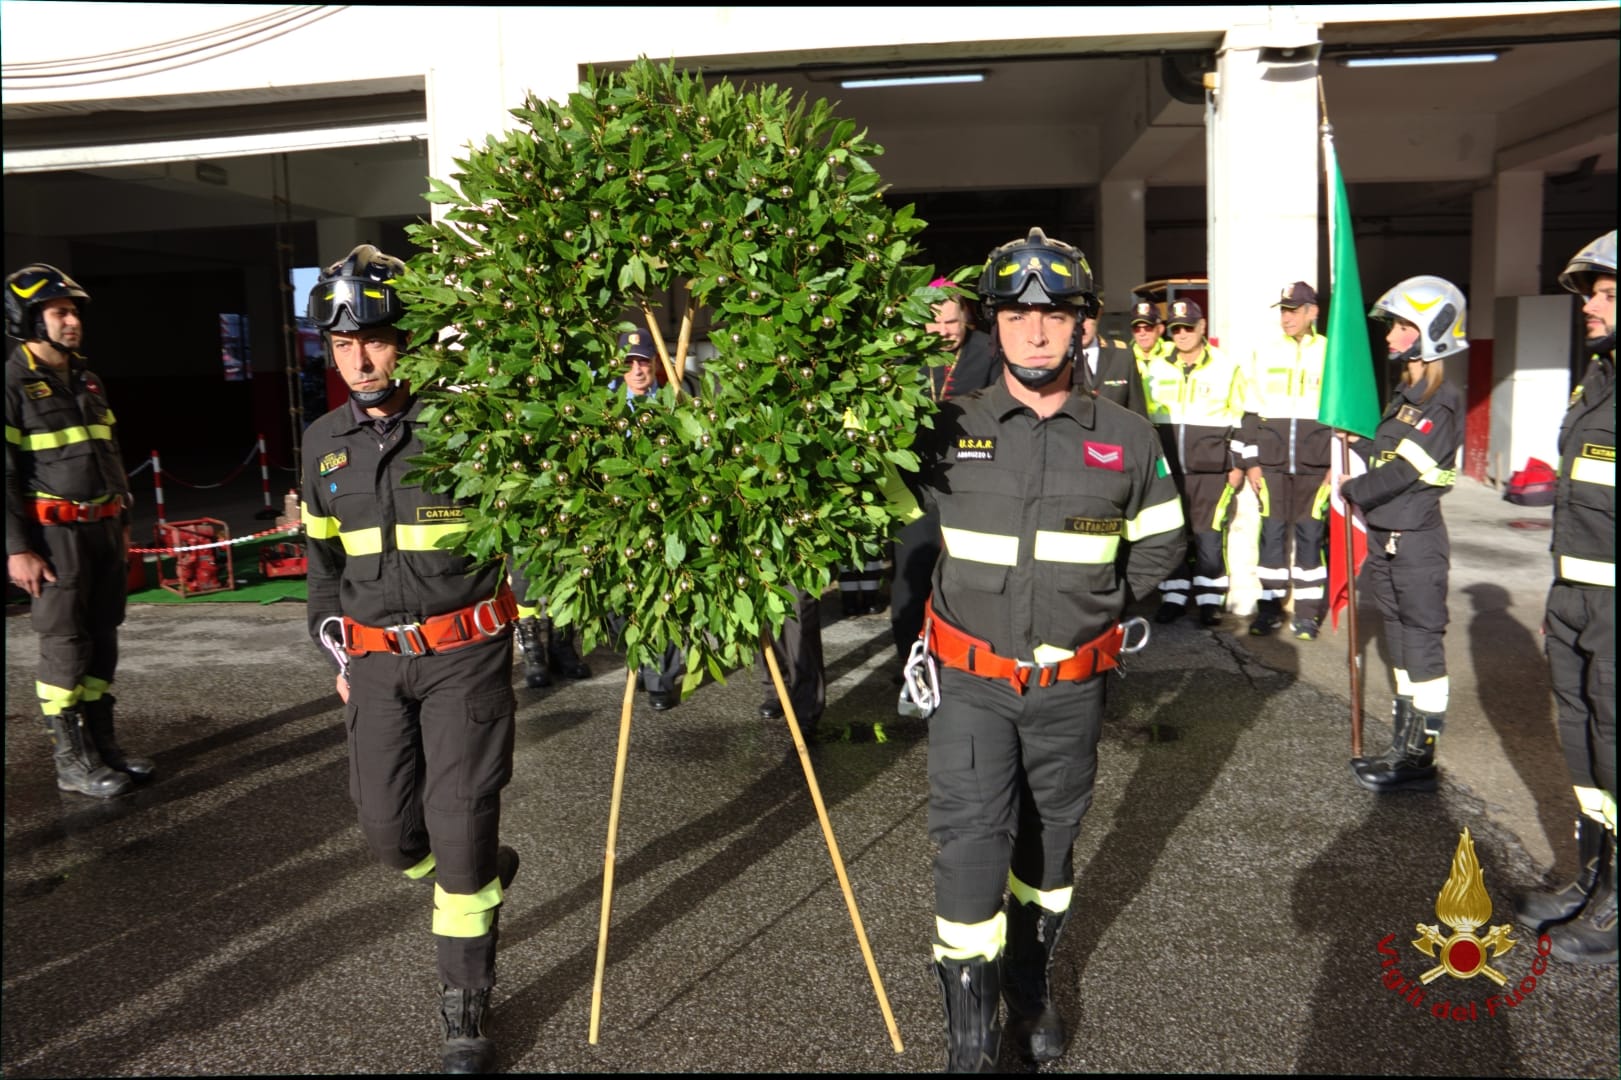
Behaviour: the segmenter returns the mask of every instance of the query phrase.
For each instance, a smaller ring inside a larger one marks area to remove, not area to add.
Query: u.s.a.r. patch
[[[318,463],[318,475],[325,476],[348,465],[348,457],[347,450],[345,449],[325,454]]]
[[[958,437],[955,448],[955,461],[991,461],[995,458],[996,437]]]

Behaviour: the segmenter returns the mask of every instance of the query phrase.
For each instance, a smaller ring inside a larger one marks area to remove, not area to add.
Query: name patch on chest
[[[1101,468],[1124,472],[1124,461],[1123,448],[1119,445],[1086,441],[1083,450],[1083,462],[1090,467]]]
[[[450,522],[457,522],[465,520],[465,511],[463,507],[457,506],[436,506],[432,507],[417,507],[416,512],[416,523],[421,524],[428,524]]]
[[[955,461],[994,461],[996,441],[995,437],[961,437],[957,439]]]
[[[24,384],[25,396],[30,400],[37,400],[52,396],[53,392],[51,387],[47,382],[37,381]]]
[[[1612,462],[1616,461],[1616,447],[1597,444],[1588,443],[1583,445],[1581,452],[1583,458]]]
[[[1120,535],[1122,531],[1123,518],[1098,519],[1079,517],[1068,517],[1064,522],[1065,532],[1093,536],[1107,536]]]
[[[322,457],[318,464],[318,475],[325,476],[348,465],[348,455],[346,449],[329,453]]]

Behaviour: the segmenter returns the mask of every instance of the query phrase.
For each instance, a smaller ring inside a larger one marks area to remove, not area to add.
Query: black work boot
[[[1383,753],[1376,757],[1360,757],[1352,759],[1352,768],[1355,770],[1368,768],[1375,763],[1393,764],[1403,756],[1412,716],[1412,697],[1404,695],[1396,695],[1392,702],[1392,719],[1393,729],[1391,743]]]
[[[547,640],[546,653],[551,672],[571,679],[586,679],[591,677],[591,671],[580,656],[575,645],[573,631],[568,629],[559,630],[546,618]]]
[[[1437,739],[1444,725],[1445,713],[1426,713],[1413,709],[1410,714],[1404,742],[1398,760],[1375,759],[1360,766],[1353,765],[1353,772],[1358,782],[1367,789],[1378,792],[1407,791],[1435,791],[1437,784],[1437,771],[1434,763]]]
[[[98,798],[111,798],[129,791],[131,781],[128,775],[110,768],[102,761],[87,730],[84,717],[78,707],[68,707],[56,715],[46,717],[46,725],[52,741],[58,789]]]
[[[1248,629],[1248,633],[1253,636],[1270,636],[1282,625],[1283,619],[1281,604],[1275,599],[1263,599],[1258,602],[1256,613]]]
[[[1578,846],[1578,871],[1576,879],[1557,890],[1527,889],[1516,891],[1513,900],[1516,921],[1527,929],[1538,932],[1576,917],[1584,909],[1600,878],[1607,872],[1611,854],[1607,831],[1602,823],[1581,814],[1575,821],[1575,834]]]
[[[526,685],[534,690],[550,687],[551,681],[540,623],[536,617],[525,617],[516,621],[516,636],[521,654]]]
[[[1063,1020],[1053,1006],[1050,988],[1050,976],[1058,940],[1069,918],[1069,911],[1055,913],[1010,897],[1007,908],[1007,943],[1002,958],[1002,994],[1008,1008],[1008,1030],[1016,1049],[1025,1060],[1039,1064],[1056,1060],[1062,1056],[1067,1041]]]
[[[117,700],[112,694],[104,694],[100,699],[81,703],[88,732],[103,763],[110,768],[128,775],[138,782],[150,779],[155,772],[155,764],[147,758],[127,756],[117,742],[113,719],[113,708]]]
[[[484,1033],[484,1025],[490,1011],[491,988],[467,989],[441,985],[441,1024],[445,1040],[442,1057],[442,1072],[460,1074],[493,1072],[495,1064],[495,1043]]]
[[[965,961],[948,959],[935,962],[935,969],[942,988],[948,1041],[947,1072],[996,1072],[1001,1033],[998,1017],[1000,992],[999,961],[976,957]]]
[[[1590,965],[1615,965],[1618,959],[1617,867],[1614,848],[1616,841],[1615,834],[1606,832],[1603,842],[1608,850],[1603,860],[1605,864],[1590,896],[1578,916],[1547,929],[1554,956],[1565,962]]]

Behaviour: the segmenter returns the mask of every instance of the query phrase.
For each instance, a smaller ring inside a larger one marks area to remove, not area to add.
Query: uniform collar
[[[985,395],[998,421],[1003,421],[1015,413],[1024,412],[1034,415],[1033,410],[1013,397],[1003,378],[994,383]],[[1072,390],[1066,397],[1060,407],[1052,416],[1066,415],[1088,430],[1094,426],[1096,408],[1094,399],[1088,394],[1077,393]]]
[[[350,398],[346,398],[346,414],[351,423],[344,430],[349,431],[357,430],[363,425],[372,424],[378,419],[370,416]],[[421,398],[412,392],[409,397],[405,408],[398,414],[401,420],[415,422],[423,406]]]

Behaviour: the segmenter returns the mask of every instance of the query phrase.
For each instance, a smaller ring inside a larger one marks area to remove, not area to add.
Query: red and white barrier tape
[[[171,554],[230,546],[278,534],[303,532],[303,524],[298,522],[245,536],[202,544],[173,547],[146,548],[140,547],[130,547],[129,552],[137,554]]]

